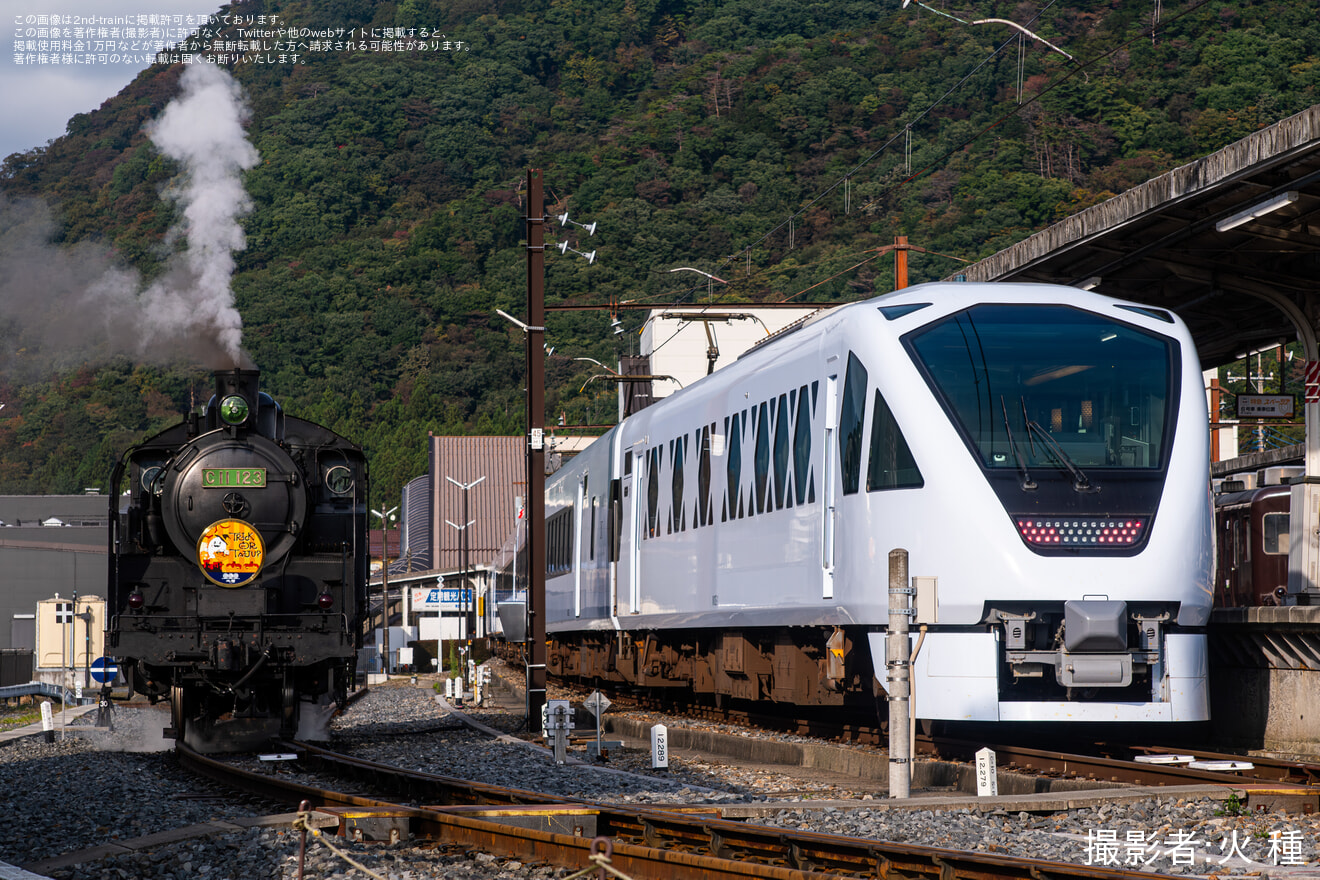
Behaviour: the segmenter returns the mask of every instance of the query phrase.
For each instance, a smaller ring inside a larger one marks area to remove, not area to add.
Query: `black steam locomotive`
[[[354,678],[367,606],[367,468],[361,448],[320,425],[286,416],[278,404],[259,389],[257,371],[235,370],[215,373],[216,392],[204,411],[127,451],[113,472],[108,587],[107,653],[117,658],[134,691],[172,704],[172,725],[165,734],[203,743],[247,729],[293,734],[306,704],[344,703]]]

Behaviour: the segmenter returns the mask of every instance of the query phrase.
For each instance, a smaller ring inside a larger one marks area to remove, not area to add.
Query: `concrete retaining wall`
[[[1286,606],[1218,610],[1213,613],[1209,630],[1211,713],[1211,735],[1215,741],[1242,748],[1312,757],[1320,757],[1320,606]]]
[[[883,752],[840,746],[767,740],[686,728],[670,727],[667,731],[670,750],[695,751],[707,756],[722,756],[741,761],[800,767],[842,774],[882,784],[888,783],[888,756]],[[972,794],[976,792],[975,767],[971,765],[919,759],[913,764],[912,789],[948,789]],[[997,775],[1000,795],[1031,794],[1119,787],[1115,784],[1081,780],[1046,779],[1000,770]],[[606,715],[605,727],[616,735],[629,740],[650,742],[650,725],[642,721]]]

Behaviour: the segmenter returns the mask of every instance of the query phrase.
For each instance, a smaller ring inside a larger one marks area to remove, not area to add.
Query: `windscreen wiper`
[[[1033,433],[1039,436],[1046,447],[1069,472],[1072,476],[1074,481],[1073,489],[1078,492],[1099,492],[1101,487],[1092,485],[1088,477],[1063,449],[1046,429],[1028,416],[1025,399],[1021,399],[1024,421],[1026,426],[1028,439],[1033,457],[1035,453],[1034,444],[1031,439]]]
[[[1018,466],[1022,480],[1020,489],[1027,491],[1035,490],[1038,486],[1031,478],[1025,461],[1014,439],[1003,396],[1001,394],[1001,408],[1003,415],[1008,443]]]

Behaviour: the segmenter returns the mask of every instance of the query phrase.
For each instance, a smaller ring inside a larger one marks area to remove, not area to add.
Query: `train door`
[[[618,598],[620,571],[620,553],[624,520],[622,462],[628,454],[621,447],[621,431],[617,429],[609,432],[608,501],[606,516],[606,586],[603,600],[614,625],[618,629]]]
[[[835,533],[837,510],[836,474],[838,467],[837,421],[838,415],[838,374],[832,374],[827,379],[824,417],[823,470],[823,508],[821,541],[822,553],[822,599],[832,599],[834,595],[835,557]]]
[[[1223,532],[1219,537],[1219,573],[1217,577],[1220,588],[1216,602],[1223,607],[1239,607],[1250,604],[1250,566],[1248,549],[1250,545],[1250,505],[1243,505],[1225,510],[1222,520]]]
[[[625,613],[640,613],[640,584],[641,572],[640,555],[642,531],[643,475],[645,464],[645,449],[635,447],[624,451],[623,500],[622,518],[627,539],[625,567],[628,585],[628,603]],[[619,610],[616,602],[616,615]]]
[[[583,550],[583,545],[587,539],[583,527],[583,516],[587,501],[587,486],[588,474],[583,474],[577,486],[577,497],[574,512],[573,532],[575,537],[573,544],[574,600],[574,616],[581,618],[583,568],[585,560]]]
[[[1286,492],[1275,494],[1272,490],[1252,504],[1253,517],[1252,528],[1252,579],[1247,597],[1252,605],[1267,605],[1282,604],[1286,597],[1288,557],[1290,542],[1290,494]]]
[[[1229,607],[1233,606],[1232,587],[1232,568],[1231,513],[1225,508],[1219,508],[1216,523],[1216,567],[1214,605],[1222,607]]]
[[[1233,521],[1233,588],[1237,606],[1249,604],[1246,597],[1252,596],[1252,564],[1250,518],[1250,508],[1247,508],[1242,516],[1235,517]]]

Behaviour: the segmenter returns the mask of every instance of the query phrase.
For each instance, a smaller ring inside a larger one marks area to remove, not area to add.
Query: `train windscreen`
[[[1057,305],[983,304],[911,333],[903,339],[985,468],[1160,469],[1171,440],[1172,414],[1170,403],[1179,382],[1177,341],[1086,311]]]

